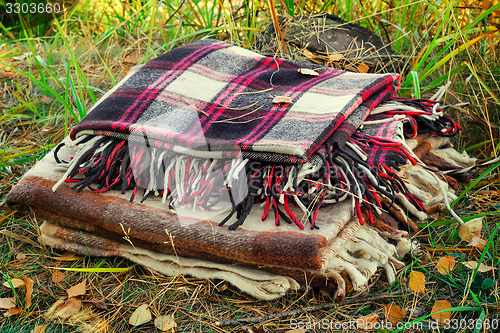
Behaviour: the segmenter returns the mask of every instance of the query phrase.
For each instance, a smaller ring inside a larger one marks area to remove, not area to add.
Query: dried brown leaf
[[[360,62],[362,63],[357,66],[357,72],[362,73],[368,73],[369,69],[369,66],[367,65],[363,62]]]
[[[292,99],[290,97],[286,96],[275,96],[272,102],[276,104],[281,103],[291,103],[292,101]]]
[[[51,278],[54,283],[58,283],[63,281],[65,279],[66,275],[67,274],[63,271],[58,270],[54,270]]]
[[[334,62],[339,61],[344,58],[342,54],[338,53],[333,53],[328,55],[328,59],[330,62]]]
[[[268,329],[267,331],[263,325],[262,324],[259,328],[253,327],[251,328],[252,332],[253,333],[268,333]]]
[[[47,324],[43,325],[38,325],[34,328],[32,329],[30,333],[45,333],[47,325]]]
[[[33,286],[34,284],[32,279],[26,276],[23,276],[24,282],[26,287],[25,302],[25,308],[27,309],[31,307],[32,303],[31,298],[32,298],[33,290]]]
[[[373,330],[373,327],[375,327],[378,318],[378,314],[374,313],[373,313],[366,316],[360,316],[356,321],[356,327],[359,329],[369,330]]]
[[[16,254],[16,259],[20,261],[23,261],[27,259],[27,258],[26,254],[25,254],[21,252],[20,252]]]
[[[169,315],[164,315],[166,316],[160,316],[155,319],[154,323],[155,327],[162,331],[162,332],[173,331],[177,326],[177,324],[174,319],[173,316]]]
[[[13,288],[17,288],[23,286],[25,284],[23,280],[16,278],[12,279],[10,281],[13,287]],[[7,281],[3,283],[4,286],[8,288],[11,288],[9,281]]]
[[[16,298],[12,297],[8,298],[0,298],[0,309],[8,309],[16,307],[17,303],[16,302]]]
[[[9,309],[4,313],[4,317],[10,317],[14,316],[19,315],[23,312],[22,310],[16,307],[14,307]]]
[[[82,304],[81,301],[75,298],[70,298],[58,306],[58,308],[55,313],[56,316],[59,317],[63,318],[67,318],[79,312]]]
[[[83,295],[86,293],[86,284],[85,280],[80,283],[72,287],[67,290],[68,298],[70,298]]]
[[[315,71],[311,69],[305,68],[300,68],[299,67],[298,72],[305,75],[317,76],[320,74]]]
[[[462,241],[470,242],[475,234],[478,238],[480,236],[483,224],[483,217],[479,217],[481,218],[476,218],[471,220],[460,226],[459,231],[459,235]]]
[[[406,309],[401,309],[399,305],[387,304],[385,307],[384,312],[386,320],[394,324],[401,322],[406,315],[407,311]]]
[[[409,288],[416,293],[420,293],[425,294],[425,275],[421,272],[415,271],[411,271],[410,273]]]
[[[434,304],[431,311],[432,314],[431,317],[436,320],[440,323],[443,323],[451,318],[451,311],[449,312],[445,312],[436,314],[436,312],[443,310],[445,310],[451,308],[451,304],[449,301],[445,300],[437,300]]]
[[[456,260],[451,256],[447,255],[442,257],[438,260],[438,262],[435,268],[439,271],[438,272],[444,275],[445,275],[452,271],[456,263]]]
[[[143,304],[140,306],[134,311],[129,319],[129,324],[134,326],[138,326],[148,322],[152,319],[151,313],[148,308],[148,304]]]
[[[496,269],[495,267],[486,265],[481,263],[479,266],[478,271],[481,272],[488,272],[493,270]],[[476,261],[468,261],[463,263],[464,266],[472,270],[475,270],[478,266],[478,262]]]
[[[468,246],[471,246],[480,250],[481,251],[485,250],[484,249],[484,245],[485,247],[487,243],[487,240],[485,240],[479,237],[476,237],[474,234],[471,240],[468,244]]]
[[[104,301],[90,300],[83,300],[82,303],[85,303],[90,304],[97,308],[98,309],[102,310],[106,310],[107,308],[107,306],[105,302]]]

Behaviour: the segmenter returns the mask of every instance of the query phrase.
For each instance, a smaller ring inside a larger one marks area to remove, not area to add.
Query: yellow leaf
[[[482,221],[483,221],[483,217],[479,217],[481,218],[476,218],[471,220],[460,226],[459,231],[459,235],[462,241],[466,241],[469,242],[473,239],[473,235],[480,236],[483,224]]]
[[[138,326],[148,322],[151,321],[152,317],[147,304],[144,304],[140,306],[134,311],[129,319],[129,324],[134,326]]]
[[[410,275],[409,288],[416,293],[420,293],[425,294],[425,276],[422,272],[412,271],[411,270]]]
[[[72,298],[72,297],[84,295],[86,292],[86,285],[85,280],[80,283],[72,287],[67,290],[68,298]]]
[[[79,312],[81,308],[81,301],[77,299],[73,298],[69,298],[69,299],[59,305],[57,310],[55,313],[56,316],[63,318],[67,318]]]
[[[12,284],[13,288],[17,288],[22,286],[24,285],[24,281],[20,279],[16,278],[12,279],[10,281]],[[4,286],[8,288],[11,288],[9,281],[7,281],[3,283]]]
[[[449,312],[445,312],[436,314],[436,312],[443,310],[445,310],[451,308],[451,304],[449,301],[445,300],[437,300],[434,304],[431,311],[432,314],[431,317],[436,320],[440,323],[443,323],[451,318],[451,311]]]
[[[34,328],[32,329],[30,333],[45,333],[47,325],[47,324],[43,325],[38,325]]]
[[[300,68],[299,67],[298,72],[305,75],[317,76],[320,74],[315,71],[311,69],[304,68]]]
[[[51,278],[54,283],[58,283],[64,280],[66,276],[66,273],[63,271],[58,270],[54,270]]]
[[[376,324],[378,318],[378,314],[374,313],[371,314],[366,316],[360,316],[356,321],[356,325],[358,329],[370,330],[371,331]]]
[[[0,298],[0,309],[8,309],[16,307],[16,298],[12,297],[8,298]]]
[[[363,62],[360,62],[362,63],[357,66],[357,71],[360,73],[368,73],[369,70],[369,66],[367,65]]]
[[[317,57],[312,52],[307,49],[304,49],[303,52],[304,56],[308,59],[311,60]]]
[[[402,321],[403,319],[406,315],[407,311],[406,309],[402,309],[397,305],[387,304],[385,307],[384,312],[386,320],[391,322],[392,324],[396,324]]]
[[[456,260],[451,256],[447,255],[442,257],[438,260],[438,262],[435,268],[439,271],[438,272],[444,275],[445,275],[452,271],[456,263]]]
[[[478,266],[478,262],[476,261],[468,261],[463,263],[464,266],[472,270],[475,270],[477,266],[479,272],[488,272],[493,270],[497,268],[494,267],[485,265],[486,264],[481,264]]]
[[[177,325],[172,315],[166,315],[164,316],[160,316],[155,319],[154,323],[155,327],[164,332],[170,331],[174,330],[177,326]]]
[[[342,54],[338,53],[333,53],[328,55],[328,60],[331,62],[335,62],[340,60],[344,58]]]
[[[279,103],[291,103],[292,101],[292,99],[290,97],[286,96],[275,96],[272,102],[276,104]]]

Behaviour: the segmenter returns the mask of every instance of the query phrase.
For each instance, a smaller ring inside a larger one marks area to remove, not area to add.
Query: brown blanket
[[[225,215],[190,223],[180,220],[161,203],[161,198],[151,198],[142,203],[132,203],[118,192],[96,193],[86,190],[79,193],[70,189],[71,184],[65,183],[55,193],[51,189],[60,178],[64,170],[59,170],[52,154],[49,154],[27,173],[8,195],[7,202],[10,206],[19,210],[32,210],[38,219],[48,221],[41,229],[44,241],[50,246],[87,255],[103,256],[118,255],[141,263],[166,274],[172,273],[160,265],[158,257],[166,254],[187,258],[198,258],[205,263],[225,263],[227,267],[251,268],[254,273],[271,274],[271,281],[279,276],[281,289],[271,296],[254,291],[260,288],[246,288],[242,280],[227,278],[222,274],[209,275],[197,274],[195,270],[177,270],[201,278],[213,277],[226,279],[240,289],[258,298],[269,299],[282,296],[287,289],[296,285],[288,277],[305,284],[327,288],[340,301],[345,294],[345,283],[340,274],[346,272],[356,290],[363,288],[379,266],[386,270],[390,283],[395,279],[395,268],[402,267],[401,256],[411,250],[407,232],[397,230],[383,224],[361,225],[353,215],[352,203],[347,201],[324,208],[317,217],[318,230],[300,230],[294,225],[283,224],[276,228],[273,224],[261,222],[261,207],[255,207],[244,225],[235,231],[217,225]],[[71,154],[71,148],[64,147],[58,155]]]

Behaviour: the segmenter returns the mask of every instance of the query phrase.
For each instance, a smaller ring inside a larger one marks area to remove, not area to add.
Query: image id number
[[[500,327],[500,323],[498,319],[491,319],[487,318],[482,321],[475,319],[453,319],[444,321],[444,329],[454,329],[456,330],[461,329],[468,329],[472,330],[477,329],[492,329],[496,330]]]
[[[58,13],[62,11],[61,5],[58,3],[53,3],[55,4],[49,3],[44,4],[42,3],[19,3],[5,3],[6,9],[6,13],[11,14],[11,13],[16,14],[25,14],[54,13]]]

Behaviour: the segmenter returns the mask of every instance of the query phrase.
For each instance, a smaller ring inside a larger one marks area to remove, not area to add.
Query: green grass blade
[[[490,167],[482,174],[477,178],[463,191],[460,194],[451,204],[450,207],[453,208],[473,187],[480,181],[490,173],[494,170],[500,166],[500,161],[499,161]]]

